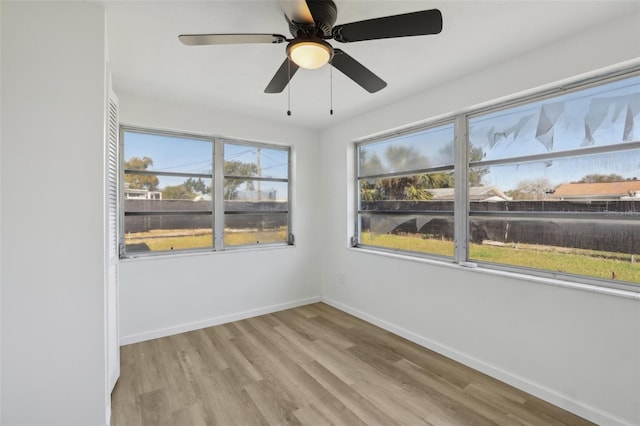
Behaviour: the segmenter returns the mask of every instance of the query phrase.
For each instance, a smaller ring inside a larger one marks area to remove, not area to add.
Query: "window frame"
[[[636,292],[640,292],[640,285],[632,282],[601,278],[512,265],[469,260],[470,243],[469,226],[472,218],[482,216],[482,212],[471,212],[469,176],[469,171],[474,167],[507,164],[512,164],[520,160],[529,162],[559,158],[575,158],[590,154],[617,153],[640,148],[640,140],[606,145],[601,145],[535,155],[470,162],[469,153],[472,148],[469,127],[472,118],[528,104],[558,97],[568,93],[573,93],[629,78],[640,76],[640,66],[635,66],[574,81],[503,100],[485,104],[480,107],[467,109],[442,117],[438,120],[400,130],[353,142],[354,150],[354,234],[351,238],[351,247],[356,249],[360,248],[375,252],[401,254],[416,258],[423,258],[482,269],[507,272],[534,278],[556,279],[600,287]],[[395,138],[399,135],[418,132],[448,122],[454,122],[454,165],[453,169],[455,182],[467,182],[461,185],[456,184],[454,190],[454,253],[453,260],[429,253],[390,249],[360,243],[361,234],[360,221],[361,206],[360,201],[359,147],[371,143]],[[554,213],[543,214],[536,217],[554,217]],[[634,220],[629,218],[624,219],[612,217],[611,220]],[[603,219],[603,215],[598,216],[594,214],[594,218]]]
[[[449,256],[432,253],[403,250],[361,243],[360,241],[362,233],[360,216],[363,212],[361,205],[361,179],[371,178],[369,179],[400,177],[426,173],[434,173],[452,171],[455,177],[456,170],[455,163],[457,154],[456,127],[457,123],[455,116],[432,121],[424,124],[363,140],[355,143],[354,168],[355,173],[354,186],[355,212],[354,234],[351,238],[351,246],[364,248],[388,253],[403,254],[417,257],[430,258],[450,263],[455,262],[457,250],[456,245],[456,216],[455,199],[453,211],[446,210],[440,213],[451,217],[453,221],[454,245],[453,255]],[[360,175],[360,168],[359,147],[377,143],[387,140],[427,131],[452,125],[454,134],[454,143],[453,164],[451,165],[377,174]],[[425,211],[424,216],[439,216],[437,211]],[[410,215],[411,211],[405,214]]]
[[[280,242],[271,242],[259,244],[229,245],[224,245],[224,231],[220,239],[221,249],[229,250],[233,250],[245,248],[290,245],[294,245],[295,238],[292,232],[291,198],[292,194],[291,176],[292,150],[290,146],[250,142],[241,140],[221,139],[216,140],[220,145],[220,155],[217,156],[216,161],[218,161],[216,170],[220,170],[219,180],[221,187],[217,194],[219,198],[214,197],[218,202],[216,203],[220,210],[219,215],[222,219],[220,229],[224,230],[224,219],[227,214],[238,215],[245,215],[260,214],[259,211],[255,212],[239,212],[229,213],[224,208],[224,181],[228,178],[237,178],[246,179],[246,176],[225,175],[224,170],[224,144],[251,146],[252,147],[283,151],[287,153],[287,178],[274,178],[259,176],[251,177],[251,180],[265,182],[278,182],[287,184],[287,210],[275,213],[286,215],[287,231],[286,241]]]
[[[118,216],[119,220],[118,235],[119,255],[120,259],[148,258],[146,257],[185,255],[236,250],[289,246],[294,246],[294,235],[292,229],[291,199],[292,195],[291,179],[292,175],[292,147],[287,145],[273,144],[233,139],[203,134],[171,131],[159,129],[119,124],[119,151],[118,174],[119,178],[118,195]],[[275,179],[250,176],[250,180],[258,179],[265,181],[273,180],[286,181],[287,185],[287,204],[286,215],[287,237],[285,241],[256,244],[232,245],[224,246],[224,225],[225,221],[224,198],[224,144],[243,145],[254,147],[281,150],[287,152],[287,179]],[[167,213],[175,216],[186,215],[211,216],[212,246],[169,250],[143,251],[127,252],[125,241],[125,216],[153,216],[164,215],[163,211],[153,212],[125,212],[125,174],[133,174],[191,178],[205,178],[211,180],[211,194],[210,209],[205,211],[180,211]],[[171,172],[150,170],[146,171],[136,171],[132,172],[124,168],[125,133],[129,132],[154,136],[190,139],[211,143],[211,157],[212,173]]]

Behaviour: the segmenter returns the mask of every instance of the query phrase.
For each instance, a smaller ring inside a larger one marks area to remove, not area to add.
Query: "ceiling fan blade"
[[[305,0],[279,0],[279,4],[285,15],[289,20],[295,22],[300,23],[313,24],[314,20],[310,10]]]
[[[278,93],[282,92],[296,72],[299,67],[292,61],[287,57],[276,72],[272,79],[267,86],[264,91],[266,93]]]
[[[424,35],[437,34],[442,31],[442,13],[437,9],[428,10],[415,12],[378,18],[339,25],[333,28],[333,37],[336,41],[345,43],[350,42],[369,40]]]
[[[204,45],[242,44],[253,44],[258,43],[275,44],[284,42],[287,38],[282,35],[276,34],[194,34],[190,35],[179,35],[179,39],[183,44],[191,46]]]
[[[387,83],[380,78],[353,58],[340,49],[334,49],[334,56],[331,62],[333,66],[362,87],[370,93],[374,93],[386,87]]]

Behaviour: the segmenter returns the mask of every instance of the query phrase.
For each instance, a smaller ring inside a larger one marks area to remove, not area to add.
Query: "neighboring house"
[[[472,202],[496,202],[511,201],[512,197],[507,196],[502,190],[495,186],[481,186],[477,187],[469,187],[469,200]],[[434,201],[454,201],[454,188],[441,188],[439,189],[428,189],[427,191],[432,194]]]
[[[211,201],[212,199],[212,195],[209,193],[203,193],[205,194],[200,194],[196,196],[193,200],[194,201]]]
[[[124,196],[127,200],[131,199],[140,200],[162,200],[162,192],[158,191],[150,191],[146,189],[134,189],[129,187],[129,183],[125,183]]]
[[[629,181],[593,183],[568,183],[559,185],[553,193],[548,195],[547,200],[640,200],[640,180],[631,180]]]
[[[286,194],[279,197],[276,189],[270,189],[261,191],[253,190],[242,190],[236,191],[235,196],[235,201],[286,201]]]

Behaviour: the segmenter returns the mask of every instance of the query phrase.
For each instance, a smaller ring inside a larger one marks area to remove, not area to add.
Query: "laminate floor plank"
[[[262,379],[262,377],[252,364],[247,360],[229,338],[225,337],[225,327],[211,327],[204,330],[208,337],[216,348],[220,350],[226,362],[233,371],[244,384],[251,383]]]
[[[307,318],[305,316],[294,311],[283,311],[275,314],[276,318],[289,319],[287,323],[289,327],[293,329],[309,339],[314,341],[320,339],[330,342],[342,348],[347,348],[353,345],[353,343],[343,338],[338,334],[334,332],[329,332],[316,324],[312,321],[308,321],[314,316]],[[306,319],[301,321],[300,318]]]
[[[289,359],[298,364],[303,364],[313,359],[313,354],[305,350],[304,346],[295,345],[281,334],[277,332],[275,328],[267,323],[259,320],[260,319],[250,319],[243,323],[247,326],[251,326],[251,328],[246,327],[244,328],[249,334],[253,334],[258,340],[265,339],[276,346],[281,353],[284,352]],[[280,328],[280,325],[275,326]]]
[[[168,401],[164,391],[160,390],[149,391],[138,396],[140,402],[142,423],[145,424],[163,426],[173,426],[171,411],[168,408]]]
[[[470,425],[483,425],[496,424],[495,419],[491,420],[497,413],[485,417],[484,413],[473,410],[459,401],[460,397],[464,396],[462,391],[453,395],[448,395],[442,392],[440,386],[432,386],[418,380],[413,376],[398,368],[393,364],[399,360],[386,358],[384,353],[380,354],[373,352],[367,347],[356,346],[349,349],[350,353],[379,371],[387,380],[398,383],[409,399],[415,399],[417,404],[423,401],[428,401],[430,407],[428,407],[429,412],[439,412],[439,416],[448,420],[451,424]]]
[[[129,361],[134,356],[133,351],[129,351],[126,356],[122,355],[122,359],[128,361],[121,363],[120,377],[112,394],[112,413],[111,422],[113,426],[137,425],[142,424],[141,413],[141,408],[137,397],[140,393],[139,378],[139,370],[135,364]],[[123,347],[122,352],[124,352],[135,345],[131,345],[127,347]]]
[[[294,414],[301,424],[313,425],[318,426],[333,426],[333,424],[318,408],[313,405],[308,405],[297,410]]]
[[[300,407],[292,401],[279,389],[269,380],[266,379],[246,386],[244,387],[260,411],[270,424],[281,425],[296,425],[300,423],[293,414]]]
[[[562,424],[552,419],[544,419],[539,416],[533,415],[523,405],[525,401],[521,402],[516,402],[512,399],[504,396],[490,388],[480,383],[472,383],[464,389],[475,399],[487,405],[495,408],[504,414],[504,425],[514,425],[516,424],[528,426],[559,426]]]
[[[290,425],[387,426],[458,426],[469,425],[534,426],[593,425],[588,421],[490,377],[323,303],[318,303],[266,315],[121,347],[121,375],[112,394],[112,426]]]
[[[204,330],[200,329],[192,332],[184,333],[189,343],[183,348],[186,352],[188,358],[193,366],[198,366],[200,374],[208,374],[230,367],[219,348],[215,346]]]
[[[307,401],[312,402],[317,409],[322,409],[325,415],[333,424],[346,424],[355,426],[365,424],[356,416],[335,396],[314,379],[304,368],[305,359],[300,363],[295,361],[295,357],[291,356],[296,352],[278,346],[272,339],[277,334],[268,326],[260,325],[258,320],[247,320],[237,326],[242,327],[246,335],[261,353],[267,354],[272,367],[280,371],[282,375],[288,375],[291,382],[297,385],[298,391],[304,396]]]
[[[269,423],[262,414],[257,406],[246,390],[237,379],[237,377],[230,369],[226,369],[208,376],[212,385],[210,389],[214,391],[217,397],[212,400],[216,403],[211,405],[213,417],[216,419],[215,423],[221,425],[241,425],[245,426],[260,425],[268,425]]]
[[[197,397],[190,382],[190,371],[193,371],[192,366],[186,362],[186,351],[178,349],[185,346],[186,340],[179,338],[181,336],[172,336],[172,339],[156,339],[158,361],[165,367],[163,370],[163,388],[168,402],[168,406],[171,411],[176,411],[186,406],[190,406],[196,402]]]
[[[248,336],[244,336],[235,340],[238,347],[247,358],[270,384],[290,403],[295,405],[298,409],[310,403],[306,395],[300,391],[299,386],[291,375],[287,366],[279,362],[274,362],[272,357],[253,344]]]
[[[183,407],[177,410],[172,413],[172,420],[174,426],[186,425],[193,426],[208,426],[208,424],[204,412],[200,403],[196,403],[191,405]]]
[[[455,401],[455,406],[462,407],[466,407],[466,411],[470,411],[478,414],[496,424],[507,426],[514,426],[524,424],[518,419],[513,417],[511,413],[502,409],[479,398],[476,394],[470,393],[468,387],[461,388],[437,375],[431,373],[405,359],[395,362],[395,367],[404,372],[415,380],[425,385],[427,389],[435,389],[439,393],[451,401]],[[512,408],[518,406],[513,403]]]
[[[401,426],[396,420],[395,420],[354,389],[342,381],[323,366],[316,361],[313,361],[305,365],[306,371],[325,388],[334,394],[357,416],[369,425]]]

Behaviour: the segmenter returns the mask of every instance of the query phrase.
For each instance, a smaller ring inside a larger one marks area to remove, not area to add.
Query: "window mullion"
[[[469,164],[468,160],[469,156],[468,130],[467,117],[464,115],[458,115],[455,120],[454,169],[455,188],[454,211],[454,259],[456,263],[466,262],[468,255],[468,214],[469,210],[468,195],[469,182],[468,178],[469,174]]]
[[[214,139],[214,156],[213,160],[214,168],[213,174],[214,181],[213,206],[214,246],[215,250],[222,250],[224,247],[224,154],[223,141],[219,139]]]

